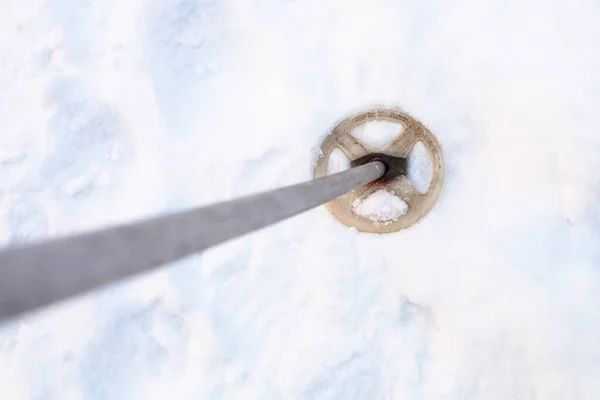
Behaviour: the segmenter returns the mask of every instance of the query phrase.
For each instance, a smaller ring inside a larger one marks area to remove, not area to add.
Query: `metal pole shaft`
[[[52,240],[29,246],[10,248],[0,252],[0,321],[86,292],[93,289],[151,270],[158,266],[190,255],[226,241],[286,219],[343,195],[351,190],[380,178],[386,170],[382,162],[373,162],[323,178],[251,196],[174,214],[79,235]]]

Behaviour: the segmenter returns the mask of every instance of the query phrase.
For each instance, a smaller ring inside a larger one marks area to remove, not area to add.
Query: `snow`
[[[337,173],[349,169],[351,166],[351,160],[338,148],[334,148],[331,152],[328,159],[327,171],[328,175]]]
[[[353,202],[352,207],[354,213],[370,220],[378,224],[388,224],[395,221],[407,212],[408,208],[407,204],[398,197],[384,189],[379,189],[365,198],[366,199],[357,199]]]
[[[351,135],[368,145],[372,150],[382,150],[397,137],[401,135],[404,131],[404,126],[400,124],[387,121],[372,121],[372,122],[360,125],[351,130]]]
[[[419,224],[405,231],[383,236],[362,234],[341,225],[323,207],[144,276],[0,326],[0,397],[14,399],[252,398],[435,399],[596,399],[600,394],[600,307],[600,158],[600,116],[596,109],[600,99],[600,5],[590,0],[474,1],[324,0],[320,1],[168,0],[145,1],[5,0],[0,17],[0,243],[20,243],[222,200],[310,179],[318,148],[330,129],[345,116],[372,106],[399,106],[425,124],[440,140],[446,165],[445,186],[436,206]]]
[[[432,166],[430,154],[424,144],[419,141],[415,145],[408,157],[407,164],[407,178],[420,193],[426,193],[431,183],[432,177]]]

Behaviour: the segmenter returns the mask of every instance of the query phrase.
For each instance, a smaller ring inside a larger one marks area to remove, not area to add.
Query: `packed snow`
[[[442,145],[446,168],[445,186],[435,207],[420,223],[407,230],[387,235],[361,234],[342,225],[323,207],[148,274],[0,326],[0,399],[40,399],[597,399],[600,395],[600,183],[600,112],[600,4],[592,0],[475,1],[317,0],[296,1],[194,0],[3,0],[0,9],[0,245],[23,243],[236,197],[311,179],[320,144],[336,122],[362,109],[385,105],[400,107],[429,127]]]
[[[354,213],[370,220],[377,224],[381,224],[385,225],[397,220],[408,211],[408,205],[398,197],[384,189],[379,189],[364,199],[357,198],[352,205],[352,209]]]

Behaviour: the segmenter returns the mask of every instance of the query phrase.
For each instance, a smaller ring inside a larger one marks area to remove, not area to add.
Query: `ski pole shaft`
[[[163,264],[174,261],[293,216],[336,198],[356,188],[382,177],[387,170],[383,162],[375,161],[323,178],[290,186],[259,194],[147,220],[68,237],[51,240],[32,245],[10,248],[0,251],[0,321],[16,316],[89,291],[96,288],[151,270]]]

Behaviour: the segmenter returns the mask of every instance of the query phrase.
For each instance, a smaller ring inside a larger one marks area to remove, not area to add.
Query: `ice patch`
[[[411,152],[408,159],[408,171],[407,178],[419,192],[424,193],[428,191],[432,178],[432,165],[430,156],[428,151],[422,142],[418,142],[414,147]]]
[[[354,213],[365,218],[369,219],[374,222],[382,224],[388,224],[396,220],[406,213],[408,209],[408,207],[406,203],[396,196],[384,189],[380,189],[369,196],[365,199],[359,199],[355,200],[352,206]]]
[[[404,132],[404,126],[400,124],[387,121],[375,121],[358,126],[351,130],[351,134],[356,138],[373,149],[374,150],[382,150],[396,138]]]
[[[334,174],[349,169],[351,165],[350,160],[340,149],[336,148],[331,151],[328,161],[327,174]]]

